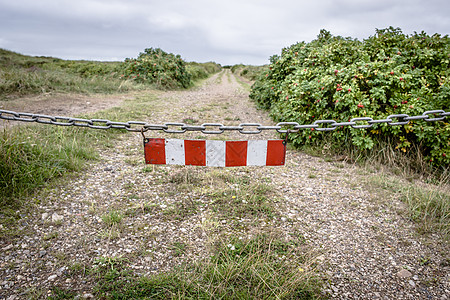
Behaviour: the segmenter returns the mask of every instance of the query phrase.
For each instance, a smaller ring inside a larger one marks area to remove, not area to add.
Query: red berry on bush
[[[356,106],[359,108],[364,108],[364,105],[360,103]]]
[[[394,75],[394,71],[391,71],[390,74],[393,75]]]

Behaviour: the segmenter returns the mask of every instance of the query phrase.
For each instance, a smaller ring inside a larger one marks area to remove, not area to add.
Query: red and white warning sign
[[[285,164],[286,147],[283,140],[260,140],[238,141],[195,140],[166,139],[156,138],[148,138],[144,140],[145,160],[147,164],[160,164],[183,165],[222,167],[245,166],[279,166]]]

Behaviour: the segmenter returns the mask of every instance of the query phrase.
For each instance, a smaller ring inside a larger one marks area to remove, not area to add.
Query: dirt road
[[[42,203],[32,215],[27,216],[23,226],[27,226],[30,233],[9,243],[0,240],[0,295],[6,298],[13,296],[23,299],[26,290],[42,291],[44,297],[49,288],[55,285],[76,290],[82,295],[91,294],[94,283],[86,279],[82,272],[72,276],[64,276],[76,266],[90,265],[98,257],[127,257],[134,271],[143,275],[166,271],[184,262],[195,261],[208,255],[209,245],[224,235],[249,236],[262,232],[275,231],[286,237],[300,236],[309,249],[317,265],[317,271],[325,281],[323,293],[337,299],[448,299],[450,288],[448,247],[437,234],[425,237],[417,235],[414,224],[400,212],[404,207],[395,196],[388,193],[381,194],[370,189],[369,179],[384,175],[346,163],[308,156],[295,150],[288,150],[286,167],[246,167],[229,169],[169,166],[148,167],[143,164],[142,137],[131,133],[115,141],[116,147],[101,153],[101,161],[94,163],[84,172],[35,197]],[[266,125],[272,124],[266,113],[255,108],[248,98],[248,88],[227,70],[212,77],[199,87],[187,91],[157,92],[157,100],[151,102],[148,122],[160,124],[166,122],[221,123],[232,126],[244,122],[254,122]],[[213,205],[211,197],[214,190],[236,191],[244,186],[233,184],[222,178],[242,178],[267,185],[274,200],[274,218],[232,218],[208,208]],[[175,137],[180,138],[260,139],[277,138],[273,132],[267,132],[262,135],[241,135],[234,133],[218,136],[202,136],[198,132]],[[123,218],[117,226],[105,226],[105,216],[116,211]],[[162,133],[151,132],[152,137],[168,137]],[[96,98],[83,98],[83,102],[94,103]],[[191,210],[194,199],[200,208]],[[104,101],[118,106],[121,101]]]

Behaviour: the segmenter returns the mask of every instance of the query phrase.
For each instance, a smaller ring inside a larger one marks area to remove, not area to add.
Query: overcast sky
[[[159,48],[180,55],[186,60],[199,62],[214,61],[224,65],[241,63],[258,65],[267,64],[270,56],[280,53],[282,48],[301,41],[308,42],[316,38],[322,28],[336,35],[364,39],[375,34],[375,28],[400,27],[405,34],[424,31],[429,34],[439,33],[445,35],[450,34],[450,0],[336,0],[177,0],[0,0],[0,47],[27,55],[50,56],[66,59],[111,60],[123,60],[128,57],[135,57],[147,47]]]

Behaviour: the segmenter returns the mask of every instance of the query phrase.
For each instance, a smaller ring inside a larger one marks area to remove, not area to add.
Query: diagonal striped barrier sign
[[[157,138],[146,138],[144,142],[145,160],[147,164],[191,165],[196,166],[225,167],[248,166],[280,166],[285,164],[286,147],[284,140],[260,140],[238,141],[197,140],[166,139]]]

